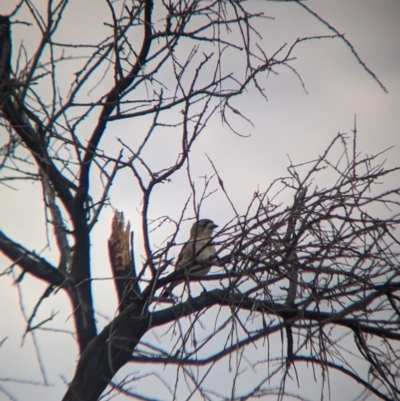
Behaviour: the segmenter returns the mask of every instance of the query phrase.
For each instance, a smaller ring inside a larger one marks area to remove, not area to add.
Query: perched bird
[[[201,219],[193,224],[190,233],[190,238],[183,246],[177,260],[175,267],[175,271],[183,269],[188,269],[192,276],[197,277],[201,277],[207,275],[211,268],[211,263],[206,263],[216,252],[215,246],[211,242],[211,238],[214,230],[217,226],[211,219]],[[166,298],[172,294],[172,290],[178,285],[185,281],[180,279],[179,281],[173,282],[161,293],[160,298]],[[196,262],[201,262],[203,263],[196,264]]]

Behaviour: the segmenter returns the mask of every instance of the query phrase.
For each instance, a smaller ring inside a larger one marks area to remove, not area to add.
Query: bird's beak
[[[214,229],[218,227],[218,225],[214,224],[213,224],[212,228]]]

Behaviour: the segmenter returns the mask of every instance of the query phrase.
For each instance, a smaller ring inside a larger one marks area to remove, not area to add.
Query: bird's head
[[[200,219],[200,220],[194,223],[191,229],[190,234],[191,238],[209,238],[211,237],[214,230],[214,229],[218,227],[212,220],[208,219]]]

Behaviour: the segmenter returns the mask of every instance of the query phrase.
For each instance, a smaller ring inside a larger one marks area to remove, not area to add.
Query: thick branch
[[[341,312],[335,313],[301,310],[290,308],[283,304],[267,301],[254,300],[238,293],[233,294],[228,290],[223,290],[217,289],[209,292],[205,292],[198,297],[190,299],[173,307],[153,313],[151,320],[151,328],[156,327],[174,321],[177,317],[181,318],[215,305],[221,305],[240,308],[241,310],[256,311],[267,314],[271,314],[279,316],[284,319],[296,319],[307,320],[319,322],[322,326],[326,324],[335,324],[349,328],[353,330],[375,335],[400,341],[400,332],[396,332],[371,325],[364,324],[360,324],[356,318],[352,317],[348,318],[344,317]],[[386,291],[398,291],[400,288],[400,284],[396,284],[389,287],[385,286],[378,287],[368,298],[368,303],[378,298]],[[352,309],[351,307],[346,310],[351,313]],[[358,305],[358,310],[361,306],[362,305]]]
[[[79,184],[81,197],[85,198],[89,187],[89,170],[98,145],[107,125],[107,119],[118,104],[121,94],[130,86],[145,63],[149,52],[152,40],[151,31],[152,33],[152,18],[153,0],[146,0],[144,8],[144,37],[141,50],[136,61],[136,62],[127,76],[120,79],[107,95],[101,112],[99,118],[98,123],[89,141],[86,153],[82,165]]]
[[[61,200],[66,210],[71,211],[71,207],[72,195],[69,189],[74,186],[61,174],[48,154],[46,148],[44,134],[40,132],[40,125],[38,125],[36,130],[33,128],[23,112],[9,97],[2,108],[4,116],[9,122],[13,129],[22,140],[31,153],[40,169],[44,172],[54,188],[58,196]]]
[[[21,245],[7,237],[1,230],[0,233],[0,249],[5,255],[26,272],[41,280],[43,280],[52,285],[57,286],[62,286],[65,282],[66,277],[52,265],[43,258],[28,250]]]
[[[102,332],[93,339],[81,355],[74,377],[65,396],[62,401],[96,401],[100,396],[118,370],[128,362],[134,349],[143,335],[147,332],[149,324],[149,315],[143,315],[144,307],[144,302],[140,303],[133,303],[120,314],[114,321],[104,328]]]

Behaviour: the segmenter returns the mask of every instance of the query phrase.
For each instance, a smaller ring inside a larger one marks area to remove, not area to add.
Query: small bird
[[[175,267],[175,271],[183,269],[188,269],[192,276],[199,277],[207,275],[211,268],[211,264],[204,263],[217,253],[215,247],[211,242],[211,239],[214,229],[218,227],[211,219],[201,219],[193,224],[190,233],[190,238],[183,246],[177,260]],[[172,290],[178,285],[185,281],[183,279],[175,282],[170,283],[168,287],[161,293],[160,298],[167,298],[172,294]],[[200,264],[194,263],[197,262],[204,262]]]

